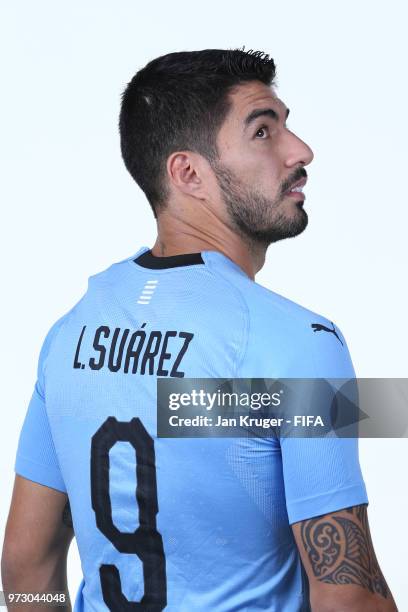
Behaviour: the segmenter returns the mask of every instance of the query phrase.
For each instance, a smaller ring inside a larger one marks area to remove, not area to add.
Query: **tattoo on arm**
[[[68,527],[73,528],[72,517],[70,507],[70,503],[68,499],[64,508],[62,515],[62,522]]]
[[[367,503],[347,509],[341,513],[335,513],[303,521],[301,527],[301,539],[307,553],[315,577],[321,582],[340,585],[349,584],[359,585],[367,589],[372,593],[387,598],[390,594],[387,584],[383,576],[375,555],[369,531],[367,513]]]

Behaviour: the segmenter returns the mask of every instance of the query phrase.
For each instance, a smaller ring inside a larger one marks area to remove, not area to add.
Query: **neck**
[[[205,230],[197,228],[195,224],[190,224],[175,218],[164,211],[159,214],[157,221],[158,235],[151,250],[153,255],[160,257],[205,251],[219,251],[234,261],[253,281],[257,272],[263,267],[265,259],[266,246],[247,241],[233,232],[230,228],[223,225],[221,229],[217,223],[209,224]]]

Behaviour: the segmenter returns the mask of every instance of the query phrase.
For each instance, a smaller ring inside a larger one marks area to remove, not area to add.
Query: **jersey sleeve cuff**
[[[361,504],[369,504],[365,484],[359,483],[348,487],[334,490],[317,496],[304,498],[287,503],[287,510],[290,524],[347,508]]]
[[[39,484],[53,488],[63,493],[67,493],[65,485],[59,473],[55,471],[49,466],[42,465],[20,455],[16,457],[14,469],[15,473]]]

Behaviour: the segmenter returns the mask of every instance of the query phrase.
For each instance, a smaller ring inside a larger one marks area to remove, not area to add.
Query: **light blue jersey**
[[[239,378],[355,378],[355,374],[344,336],[331,321],[267,289],[250,279],[235,262],[215,250],[158,259],[144,246],[136,254],[90,277],[87,291],[80,301],[51,327],[40,352],[37,381],[20,436],[14,471],[22,476],[68,494],[83,574],[74,605],[75,612],[140,610],[182,612],[221,612],[246,611],[297,612],[309,610],[307,580],[291,530],[292,523],[368,501],[358,459],[358,438],[157,438],[156,377]]]

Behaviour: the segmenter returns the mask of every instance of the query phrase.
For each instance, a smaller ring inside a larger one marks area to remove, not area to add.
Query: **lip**
[[[300,192],[290,193],[291,189],[293,189],[297,187],[303,187],[305,186],[307,182],[307,178],[305,177],[303,178],[291,186],[284,194],[285,195],[296,196],[300,196],[305,195]]]
[[[299,199],[303,201],[305,200],[305,194],[301,192],[292,192],[294,193],[285,192],[284,196],[295,198],[299,200]]]

